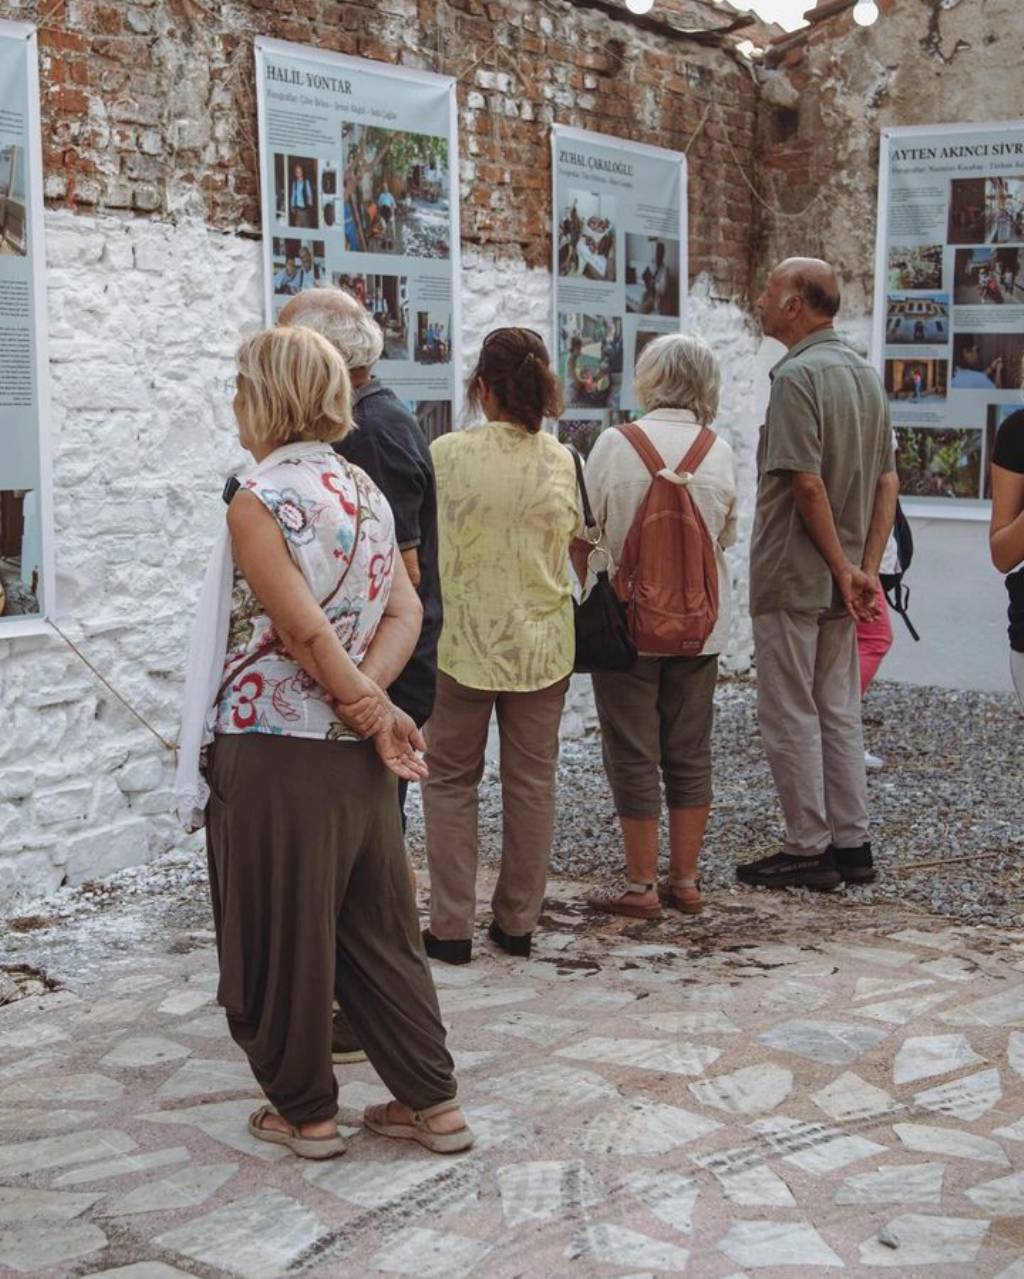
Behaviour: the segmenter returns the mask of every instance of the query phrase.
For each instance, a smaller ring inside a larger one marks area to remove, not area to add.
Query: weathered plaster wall
[[[169,222],[55,210],[46,215],[59,619],[69,636],[165,737],[175,739],[185,650],[203,566],[222,510],[219,496],[225,474],[241,460],[224,385],[241,325],[259,323],[261,261],[257,242],[212,230],[198,218]],[[56,637],[0,641],[0,695],[6,730],[0,738],[0,892],[22,900],[147,859],[183,839],[171,814],[172,758]],[[470,248],[462,266],[467,363],[487,329],[504,322],[523,322],[550,331],[550,273]],[[706,281],[699,281],[693,299],[693,322],[719,350],[727,372],[720,425],[736,446],[746,493],[744,523],[749,522],[754,429],[748,406],[754,341],[740,307],[711,301]],[[587,683],[577,682],[566,730],[577,731],[592,718]],[[740,608],[735,624],[733,665],[749,664],[749,624]],[[738,595],[745,595],[745,545],[731,557]]]

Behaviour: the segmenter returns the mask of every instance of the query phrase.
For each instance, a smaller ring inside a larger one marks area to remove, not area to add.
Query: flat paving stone
[[[873,1204],[906,1203],[939,1205],[941,1201],[945,1163],[923,1163],[916,1165],[884,1165],[873,1171],[856,1175],[847,1179],[835,1196],[835,1204]]]
[[[309,1208],[278,1190],[264,1189],[193,1219],[188,1224],[163,1233],[153,1240],[157,1247],[187,1257],[196,1262],[251,1279],[273,1279],[286,1273],[295,1261],[323,1235],[325,1229],[316,1214]]]
[[[976,1001],[957,1006],[940,1014],[940,1020],[953,1026],[1024,1027],[1024,985],[1017,985],[1012,988]]]
[[[156,1090],[156,1096],[162,1100],[175,1100],[225,1092],[254,1091],[257,1087],[250,1067],[245,1060],[226,1061],[190,1058]]]
[[[110,1101],[120,1098],[124,1092],[124,1083],[104,1075],[90,1072],[77,1074],[32,1076],[15,1082],[0,1090],[0,1107],[23,1102],[37,1105],[48,1102],[72,1102]]]
[[[645,1100],[634,1100],[603,1111],[591,1119],[582,1121],[571,1141],[590,1153],[626,1155],[661,1155],[707,1135],[722,1126],[716,1121],[683,1109]]]
[[[973,1050],[966,1037],[960,1033],[951,1035],[911,1036],[905,1040],[896,1055],[893,1071],[894,1082],[899,1085],[915,1082],[921,1079],[946,1074],[983,1061]]]
[[[135,1150],[137,1143],[126,1133],[114,1130],[86,1130],[81,1132],[26,1141],[12,1145],[0,1146],[0,1177],[98,1161]]]
[[[506,1226],[516,1227],[526,1223],[579,1213],[598,1204],[602,1197],[591,1175],[580,1160],[565,1161],[538,1161],[510,1164],[495,1170]]]
[[[579,1060],[631,1067],[635,1069],[683,1075],[699,1075],[721,1055],[722,1050],[714,1047],[690,1044],[673,1044],[655,1040],[605,1037],[593,1037],[576,1044],[572,1044],[557,1050],[554,1055]]]
[[[914,1123],[898,1123],[893,1125],[895,1133],[903,1145],[910,1150],[1008,1166],[1010,1161],[1002,1147],[996,1142],[978,1135],[953,1128],[946,1128]]]
[[[916,1093],[913,1100],[916,1106],[968,1121],[976,1120],[999,1103],[1003,1095],[998,1069],[992,1069]]]
[[[742,1207],[795,1207],[797,1202],[785,1180],[765,1163],[755,1147],[745,1146],[715,1152],[711,1154],[694,1156],[694,1163],[699,1167],[709,1170],[719,1182],[723,1193],[728,1201]]]
[[[21,1221],[42,1220],[69,1221],[79,1216],[95,1204],[103,1196],[90,1193],[64,1193],[57,1191],[15,1187],[0,1187],[0,1225]]]
[[[398,1232],[374,1256],[371,1263],[379,1272],[420,1276],[424,1279],[465,1279],[486,1259],[495,1245],[458,1234],[414,1227]]]
[[[966,1191],[967,1196],[983,1211],[994,1216],[1009,1216],[1020,1217],[1024,1216],[1024,1172],[1019,1172],[1011,1175],[982,1183]]]
[[[790,1070],[769,1062],[755,1066],[743,1067],[733,1073],[689,1085],[689,1091],[704,1105],[739,1115],[755,1114],[774,1109],[792,1093],[794,1077]]]
[[[143,1068],[180,1060],[190,1055],[192,1049],[162,1037],[134,1037],[123,1040],[100,1060],[101,1065],[124,1068]]]
[[[121,1197],[111,1197],[105,1205],[105,1210],[116,1217],[151,1212],[174,1211],[198,1206],[204,1203],[223,1185],[233,1177],[238,1168],[237,1162],[205,1165],[192,1165],[182,1168],[159,1180],[145,1183]]]
[[[676,1245],[665,1243],[623,1226],[612,1224],[596,1224],[587,1227],[572,1238],[565,1255],[572,1261],[583,1261],[600,1265],[623,1266],[650,1266],[660,1272],[676,1273],[685,1270],[689,1259],[689,1251]]]
[[[134,1173],[147,1172],[188,1161],[190,1153],[186,1147],[178,1146],[152,1151],[125,1155],[74,1169],[56,1178],[53,1184],[58,1187],[82,1184],[125,1176]]]
[[[700,1184],[695,1178],[685,1177],[655,1169],[643,1169],[630,1174],[623,1182],[624,1189],[660,1221],[685,1234],[692,1234],[694,1227],[693,1219],[700,1192]]]
[[[156,1261],[143,1261],[116,1268],[91,1272],[82,1279],[180,1279],[183,1275],[187,1279],[191,1279],[190,1273]]]
[[[853,1072],[845,1072],[826,1087],[811,1095],[811,1100],[834,1120],[846,1122],[883,1116],[904,1109],[886,1091],[868,1083]]]
[[[843,1268],[843,1262],[812,1225],[800,1222],[740,1221],[733,1223],[717,1247],[733,1261],[749,1269],[785,1266]]]
[[[898,1268],[904,1271],[913,1266],[968,1264],[976,1259],[990,1222],[983,1220],[916,1214],[906,1214],[892,1220],[875,1236],[863,1242],[860,1247],[860,1262],[864,1266]]]
[[[0,1227],[0,1263],[19,1273],[28,1273],[76,1261],[107,1246],[107,1235],[96,1225],[78,1220],[68,1221],[44,1221],[23,1221]]]
[[[870,1049],[875,1047],[887,1036],[885,1031],[850,1023],[831,1021],[794,1020],[782,1023],[759,1036],[759,1042],[769,1047],[789,1052],[803,1058],[828,1065],[844,1066],[851,1064]]]

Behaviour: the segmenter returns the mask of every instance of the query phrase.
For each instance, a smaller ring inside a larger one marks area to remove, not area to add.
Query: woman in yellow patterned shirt
[[[560,390],[542,339],[528,328],[501,328],[487,335],[468,385],[469,405],[486,415],[484,424],[436,439],[431,449],[437,478],[439,558],[445,621],[439,645],[437,699],[426,730],[429,779],[422,787],[431,883],[431,917],[423,938],[429,956],[453,963],[469,962],[474,928],[478,846],[477,805],[491,711],[496,707],[500,741],[503,812],[502,860],[488,936],[513,955],[527,955],[544,896],[553,829],[559,722],[574,658],[573,614],[567,550],[581,522],[573,462],[569,452],[541,428],[544,418],[557,416],[561,408]]]

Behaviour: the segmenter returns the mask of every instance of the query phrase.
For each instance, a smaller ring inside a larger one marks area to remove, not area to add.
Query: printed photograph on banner
[[[422,400],[410,402],[409,406],[416,417],[428,445],[441,436],[450,432],[452,428],[452,406],[450,400]]]
[[[334,273],[330,281],[336,286],[344,289],[357,298],[377,321],[384,335],[383,358],[391,360],[409,360],[410,316],[408,277],[395,275]]]
[[[25,178],[25,153],[21,146],[11,144],[0,148],[0,254],[28,255],[28,237]]]
[[[313,157],[292,155],[285,153],[275,153],[273,157],[275,198],[275,216],[278,223],[302,229],[318,229],[320,224],[319,218],[318,179],[319,161]]]
[[[1024,175],[952,180],[949,213],[948,240],[949,244],[991,244],[1024,243]]]
[[[625,251],[625,295],[627,312],[677,317],[680,312],[680,247],[678,239],[673,238],[627,233]]]
[[[1024,408],[1023,403],[1012,403],[1010,404],[990,404],[987,409],[987,418],[985,448],[983,464],[983,497],[991,500],[991,464],[998,430],[1004,421],[1013,414]]]
[[[450,362],[451,356],[451,317],[450,312],[418,311],[416,317],[416,334],[414,358],[416,362],[425,364]]]
[[[273,291],[277,296],[288,296],[329,283],[329,275],[326,267],[324,241],[274,237],[272,249]]]
[[[0,490],[0,617],[24,616],[38,614],[40,610],[38,597],[40,586],[42,549],[38,495],[34,490]]]
[[[902,493],[910,496],[946,498],[981,498],[981,472],[982,430],[973,428],[955,429],[901,426],[896,426],[897,446],[897,468]]]
[[[891,344],[946,344],[949,339],[949,295],[935,293],[923,295],[897,293],[887,296],[886,343]]]
[[[607,283],[617,280],[616,247],[616,218],[617,202],[615,196],[570,189],[565,196],[559,215],[558,273],[561,277],[582,278]]]
[[[620,402],[623,365],[622,317],[576,313],[560,313],[557,360],[567,408],[597,408],[618,409]]]
[[[341,128],[342,147],[343,219],[346,249],[351,252],[385,253],[411,257],[444,259],[450,257],[449,185],[448,138],[406,131],[346,123]]]
[[[558,423],[557,438],[561,443],[574,445],[584,459],[588,458],[599,435],[610,426],[620,425],[632,420],[639,415],[626,411],[615,411],[598,418],[561,419]]]
[[[893,402],[906,402],[912,404],[932,402],[945,399],[948,391],[948,360],[919,357],[887,359],[884,366],[884,383],[888,398]]]
[[[954,282],[954,302],[959,305],[1024,303],[1024,248],[979,248],[957,249],[955,255]]]
[[[888,287],[890,291],[913,290],[940,290],[943,285],[943,247],[940,243],[919,247],[890,247],[888,255]]]
[[[951,390],[993,390],[1016,389],[1024,386],[1024,332],[1010,333],[971,332],[955,334],[953,342],[953,370],[951,384]]]

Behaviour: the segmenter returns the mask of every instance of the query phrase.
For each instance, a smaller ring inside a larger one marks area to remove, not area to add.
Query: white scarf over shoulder
[[[185,829],[190,832],[203,828],[210,791],[200,769],[200,752],[210,739],[206,731],[206,721],[221,684],[228,640],[233,580],[233,561],[226,519],[220,529],[207,566],[191,634],[187,661],[175,785],[175,800],[178,817]],[[238,476],[242,481],[264,473],[283,461],[323,452],[323,442],[297,442],[279,448]]]

